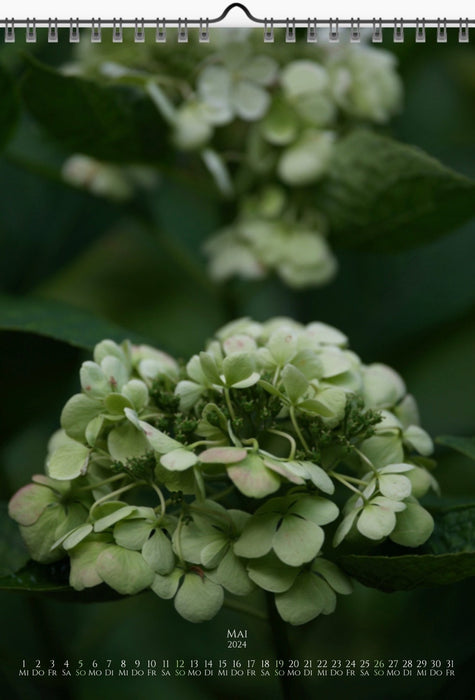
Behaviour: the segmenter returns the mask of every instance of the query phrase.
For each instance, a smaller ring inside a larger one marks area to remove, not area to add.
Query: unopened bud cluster
[[[214,234],[204,247],[211,276],[220,282],[235,275],[254,280],[275,272],[288,286],[299,288],[324,284],[335,275],[336,261],[327,242],[330,232],[324,218],[314,205],[316,188],[330,170],[339,138],[355,126],[385,124],[401,106],[402,88],[393,55],[383,50],[357,44],[304,43],[263,45],[261,32],[219,30],[212,34],[210,44],[189,43],[185,57],[181,48],[171,48],[170,44],[133,47],[81,46],[80,60],[72,68],[102,80],[127,82],[146,91],[169,126],[168,137],[178,151],[193,152],[199,156],[224,198],[234,200],[235,206],[223,228]],[[94,163],[97,175],[83,183],[93,191],[119,198],[132,194],[130,178],[120,178],[119,170]],[[65,166],[65,176],[78,184],[76,161]],[[279,199],[269,209],[269,197]]]
[[[10,500],[9,512],[18,523],[33,560],[46,563],[69,556],[71,585],[78,591],[105,583],[120,594],[134,594],[150,587],[160,598],[173,598],[177,612],[192,623],[210,619],[221,609],[225,595],[246,596],[257,587],[275,595],[276,607],[284,620],[297,625],[334,610],[338,594],[351,593],[351,582],[336,562],[342,540],[354,551],[389,538],[399,545],[417,548],[431,535],[433,519],[417,500],[435,485],[431,472],[432,440],[419,424],[416,404],[397,372],[382,364],[364,365],[339,330],[317,321],[304,326],[289,319],[278,318],[262,323],[243,318],[220,329],[202,353],[192,356],[184,368],[159,349],[104,340],[95,347],[93,360],[84,362],[80,371],[81,391],[68,400],[61,413],[61,429],[51,437],[45,475],[37,475]]]

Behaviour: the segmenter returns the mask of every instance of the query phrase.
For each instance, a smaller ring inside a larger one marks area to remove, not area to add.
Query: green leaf
[[[334,149],[329,172],[319,192],[316,204],[329,219],[333,238],[343,246],[368,250],[396,251],[422,244],[453,230],[475,214],[475,183],[449,169],[416,147],[405,145],[366,130],[357,130],[339,141]]]
[[[61,302],[32,298],[17,298],[0,295],[0,330],[32,333],[51,338],[91,351],[97,343],[104,338],[111,338],[120,342],[125,338],[129,338],[134,342],[143,342],[143,338],[117,325],[90,313]]]
[[[0,503],[0,575],[1,577],[13,574],[26,564],[30,556],[21,536],[18,526],[8,515],[8,507],[6,503]]]
[[[86,154],[102,160],[117,162],[152,162],[162,159],[167,151],[167,125],[151,101],[142,90],[122,85],[103,85],[81,77],[64,75],[29,58],[27,71],[22,86],[23,97],[30,112],[46,131],[70,151]]]
[[[61,601],[80,602],[98,602],[116,600],[122,597],[105,585],[98,586],[90,591],[76,591],[68,585],[69,567],[66,559],[51,564],[45,565],[30,560],[20,571],[12,575],[0,578],[0,590],[7,591],[13,591],[46,595]]]
[[[434,526],[434,522],[430,513],[417,503],[408,502],[405,510],[399,513],[398,512],[396,526],[390,535],[390,539],[398,544],[409,547],[417,547],[424,543],[432,533]]]
[[[445,509],[434,515],[435,524],[433,533],[425,546],[429,551],[437,554],[467,552],[475,552],[475,504],[469,505],[463,505]]]
[[[346,555],[338,558],[336,562],[345,572],[367,586],[387,592],[391,592],[399,590],[411,590],[416,588],[448,584],[456,582],[475,575],[475,552],[462,552],[461,553],[435,554],[391,556],[361,555]]]
[[[0,104],[0,150],[8,140],[16,124],[19,113],[19,103],[14,82],[11,76],[0,66],[0,93],[1,97]]]
[[[465,455],[475,461],[475,437],[442,436],[435,439],[437,443],[453,449]]]

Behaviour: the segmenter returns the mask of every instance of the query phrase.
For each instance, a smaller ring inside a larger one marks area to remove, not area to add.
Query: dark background
[[[226,297],[200,273],[200,262],[192,273],[170,250],[172,240],[196,261],[201,241],[218,226],[217,208],[191,189],[165,180],[156,194],[163,228],[159,237],[149,234],[120,208],[62,184],[56,174],[65,154],[44,138],[26,114],[14,140],[0,160],[0,293],[64,301],[102,316],[185,358],[199,349],[218,326],[228,320],[229,311],[262,319],[287,314],[305,322],[321,319],[347,333],[352,347],[366,362],[383,361],[398,369],[419,402],[423,426],[432,434],[474,435],[475,368],[475,220],[427,246],[394,255],[337,252],[341,271],[329,286],[296,294],[276,281],[233,284]],[[76,679],[66,682],[18,678],[19,664],[70,660],[72,670],[80,658],[86,665],[112,658],[112,663],[170,659],[225,659],[275,658],[275,644],[267,623],[224,610],[211,622],[195,626],[178,617],[171,603],[148,593],[127,600],[97,604],[66,603],[24,594],[2,592],[0,649],[5,699],[69,698],[74,699],[156,697],[160,692],[173,699],[280,697],[278,680],[145,678]],[[387,698],[470,698],[474,623],[473,580],[442,588],[386,594],[357,585],[354,595],[339,599],[337,613],[289,631],[294,658],[357,660],[419,659],[454,660],[457,679],[451,683],[443,678],[312,679],[307,685],[318,697]],[[5,501],[43,467],[47,438],[57,427],[62,404],[78,388],[77,371],[84,354],[68,345],[29,334],[1,332],[1,401],[0,496]],[[398,53],[405,90],[405,109],[392,123],[394,137],[419,146],[466,176],[475,177],[475,44],[458,44],[456,32],[450,32],[448,44],[436,45],[435,30],[429,30],[427,44],[415,44],[413,33],[407,31],[405,44],[393,46],[389,33],[384,46]],[[475,497],[475,473],[468,459],[438,447],[438,477],[444,497],[469,502]],[[49,63],[63,63],[70,49],[64,36],[57,47],[40,42],[35,53]],[[226,630],[233,627],[248,628],[248,648],[244,651],[226,651]],[[20,73],[22,45],[7,46],[0,42],[0,61]]]

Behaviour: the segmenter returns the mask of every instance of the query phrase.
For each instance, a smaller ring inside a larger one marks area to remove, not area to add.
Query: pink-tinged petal
[[[35,484],[28,484],[20,489],[12,498],[9,503],[8,511],[11,518],[21,525],[26,526],[33,525],[39,518],[47,506],[56,500],[55,495],[51,489],[46,486]]]
[[[218,447],[207,449],[198,456],[201,463],[222,464],[234,464],[240,462],[245,459],[247,455],[247,451],[244,448],[230,447]]]

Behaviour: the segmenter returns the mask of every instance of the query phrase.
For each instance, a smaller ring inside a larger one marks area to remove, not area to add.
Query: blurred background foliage
[[[402,374],[420,406],[423,425],[432,434],[474,435],[475,337],[475,219],[428,245],[394,254],[336,250],[341,269],[332,283],[316,290],[293,292],[276,280],[230,283],[221,288],[207,278],[200,247],[205,237],[219,226],[219,203],[191,183],[162,178],[153,194],[157,228],[151,231],[127,209],[64,184],[58,171],[68,153],[51,141],[24,110],[18,128],[0,158],[0,293],[19,299],[29,295],[72,306],[127,329],[134,335],[185,358],[199,349],[216,328],[234,316],[249,315],[261,320],[276,315],[289,315],[301,321],[321,320],[342,329],[364,362],[385,361]],[[16,699],[113,697],[122,700],[136,694],[165,692],[168,699],[275,697],[279,692],[277,679],[74,679],[73,683],[17,678],[20,659],[107,659],[274,658],[275,652],[268,624],[226,610],[209,623],[194,626],[179,618],[172,606],[149,593],[124,601],[85,605],[3,592],[0,597],[3,631],[1,642],[3,698]],[[440,678],[309,679],[308,687],[324,697],[385,698],[469,698],[473,645],[473,580],[442,588],[387,594],[357,586],[354,596],[340,600],[335,614],[289,632],[294,658],[385,659],[455,659],[456,681]],[[458,45],[456,34],[449,32],[448,44],[436,44],[434,30],[429,30],[427,44],[416,44],[410,31],[403,44],[394,45],[388,32],[384,46],[397,53],[405,90],[405,108],[392,124],[392,134],[399,140],[419,146],[465,176],[475,178],[475,43]],[[76,390],[78,363],[87,356],[77,347],[38,335],[4,330],[1,334],[2,425],[0,451],[0,497],[4,502],[36,472],[42,471],[47,439],[57,425],[62,404]],[[475,472],[468,458],[439,447],[437,476],[445,498],[467,503],[475,499]],[[43,34],[36,46],[24,44],[20,35],[15,45],[0,44],[0,64],[21,79],[25,51],[52,65],[62,65],[69,58],[70,46],[65,35],[57,45],[47,45]],[[225,650],[226,628],[239,626],[250,630],[247,650]],[[187,48],[176,46],[177,61]],[[80,323],[89,324],[87,313]]]

